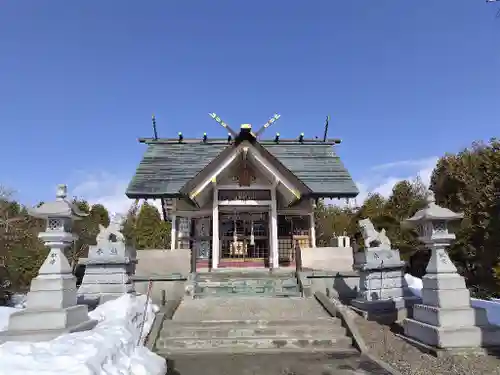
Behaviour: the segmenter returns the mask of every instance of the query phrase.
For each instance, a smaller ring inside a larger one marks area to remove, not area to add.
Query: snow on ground
[[[125,295],[117,299],[107,302],[90,312],[89,316],[99,322],[93,330],[63,335],[51,341],[38,343],[8,342],[0,345],[0,375],[113,375],[164,375],[167,369],[165,360],[143,346],[145,338],[151,329],[158,307],[149,303],[146,310],[146,317],[142,337],[139,339],[146,301],[146,296]],[[0,330],[5,329],[8,322],[8,315],[18,309],[15,308],[0,308]]]
[[[500,299],[487,300],[483,300],[479,299],[471,298],[471,306],[478,308],[483,308],[487,311],[487,315],[489,323],[500,326]],[[416,296],[421,297],[421,291],[423,287],[422,280],[419,278],[414,277],[409,274],[405,274],[404,278],[411,292]]]
[[[26,294],[14,294],[10,299],[10,306],[8,307],[0,306],[0,332],[7,329],[10,314],[11,314],[19,309],[26,307]]]
[[[0,331],[6,330],[8,325],[9,316],[14,312],[18,310],[18,309],[12,307],[8,307],[0,306]]]

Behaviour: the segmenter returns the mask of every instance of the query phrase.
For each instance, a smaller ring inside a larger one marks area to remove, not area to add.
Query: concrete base
[[[440,327],[425,323],[412,319],[404,319],[404,329],[405,335],[410,337],[425,344],[440,348],[460,348],[483,347],[495,347],[500,346],[500,327],[496,326],[486,326],[482,327],[472,326],[454,326]]]
[[[412,345],[416,347],[421,351],[439,358],[445,355],[449,356],[450,355],[488,355],[488,350],[479,347],[473,348],[440,348],[429,345],[417,340],[402,334],[394,334],[398,337]]]
[[[401,309],[405,308],[405,303],[403,298],[394,299],[376,300],[369,301],[364,299],[356,299],[351,302],[352,306],[359,309],[366,311],[377,312],[384,312]]]
[[[98,321],[88,319],[88,311],[86,306],[77,305],[64,309],[26,309],[13,313],[10,317],[8,330],[1,333],[0,340],[5,341],[45,341],[50,340],[62,334],[93,329]]]
[[[351,301],[351,309],[368,320],[372,321],[376,321],[383,324],[391,324],[397,321],[401,321],[406,318],[413,316],[413,304],[421,299],[414,297],[406,297],[397,299],[377,300],[369,301],[361,299],[358,299]]]
[[[134,292],[129,293],[101,293],[91,294],[79,295],[77,301],[79,305],[86,305],[90,311],[94,310],[97,306],[109,301],[114,300],[126,294],[137,294]]]
[[[87,265],[85,271],[82,283],[77,292],[78,302],[92,305],[120,297],[121,295],[135,292],[135,286],[131,277],[134,271],[137,261],[129,256],[135,254],[135,250],[129,248],[125,248],[122,243],[110,243],[105,246],[92,246],[89,250],[89,257],[80,263]],[[117,255],[110,256],[107,251],[112,248],[117,249]],[[104,249],[104,254],[98,252]]]
[[[134,285],[130,283],[128,284],[82,284],[78,290],[78,295],[97,294],[123,294],[130,293],[135,291]]]
[[[135,292],[135,287],[128,275],[124,274],[118,274],[98,275],[86,274],[83,279],[83,283],[78,290],[78,299],[79,303],[83,303],[93,305],[96,300],[99,304],[109,300],[117,298],[124,294],[133,293]],[[90,280],[89,278],[94,276],[100,277],[103,283],[94,283],[95,279]]]
[[[408,314],[406,309],[395,310],[391,311],[383,311],[375,312],[363,310],[352,306],[350,308],[356,313],[365,319],[369,321],[374,321],[380,324],[389,325],[395,322],[397,322],[407,318],[407,314]]]
[[[446,308],[441,308],[419,304],[414,305],[414,312],[413,316],[415,320],[431,325],[443,327],[469,326],[482,325],[487,324],[486,313],[481,322],[477,322],[476,315],[484,311],[474,309],[469,307],[453,308],[454,309]]]
[[[397,321],[399,321],[407,317],[407,311],[406,311],[404,299],[400,298],[401,299],[390,300],[392,299],[371,301],[359,299],[351,301],[351,309],[368,320],[372,321],[376,321],[382,324],[391,324]]]

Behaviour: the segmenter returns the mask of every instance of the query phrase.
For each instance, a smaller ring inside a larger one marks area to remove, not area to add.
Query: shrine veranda
[[[318,198],[354,198],[359,194],[355,184],[333,147],[339,140],[304,139],[303,134],[296,140],[279,139],[279,134],[272,140],[259,140],[260,133],[280,117],[276,115],[255,134],[250,125],[242,125],[239,131],[235,132],[215,114],[210,115],[230,132],[227,139],[208,139],[206,133],[202,139],[184,139],[180,132],[176,139],[163,139],[155,137],[138,139],[147,145],[147,149],[125,193],[130,199],[161,199],[164,219],[172,222],[171,237],[171,249],[191,249],[196,259],[196,270],[235,267],[275,268],[293,266],[295,261],[294,245],[298,242],[301,248],[317,247],[314,225],[314,205]]]

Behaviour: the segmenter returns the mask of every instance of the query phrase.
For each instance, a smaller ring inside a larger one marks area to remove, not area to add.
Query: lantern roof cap
[[[43,203],[41,206],[29,209],[28,212],[31,216],[44,219],[61,217],[59,218],[71,218],[74,220],[79,220],[89,215],[82,211],[73,203],[67,200],[67,185],[61,184],[57,188],[55,201]]]
[[[435,197],[433,192],[429,191],[426,199],[427,203],[426,207],[418,211],[410,218],[403,221],[408,224],[426,221],[435,220],[442,220],[447,221],[458,220],[463,218],[463,213],[458,213],[454,212],[449,209],[440,206],[435,203]]]

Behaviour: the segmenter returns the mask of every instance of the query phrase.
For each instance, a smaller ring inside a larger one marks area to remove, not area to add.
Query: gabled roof
[[[250,143],[246,143],[251,149],[255,149],[267,162],[296,187],[299,188],[301,193],[309,194],[313,191],[304,183],[292,172],[287,168],[273,155],[264,147],[258,142],[254,141]],[[235,147],[227,147],[216,157],[199,173],[186,183],[179,193],[186,195],[194,188],[210,175],[212,174],[215,168],[219,166],[236,147],[236,144]]]
[[[183,143],[146,140],[148,147],[127,189],[126,194],[129,198],[155,198],[181,196],[180,190],[191,180],[200,173],[222,152],[229,152],[235,145],[222,142],[187,142]],[[259,145],[266,150],[310,189],[312,197],[355,197],[359,193],[349,173],[335,152],[331,144],[319,142],[310,144],[297,142],[277,143],[270,141],[260,141]]]

